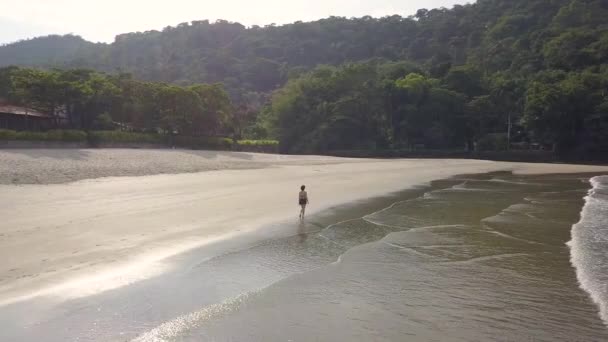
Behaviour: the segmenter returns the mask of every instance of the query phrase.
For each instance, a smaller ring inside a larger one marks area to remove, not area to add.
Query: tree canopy
[[[364,148],[397,148],[423,145],[428,148],[510,148],[510,142],[535,143],[566,151],[608,152],[608,2],[601,0],[479,0],[474,3],[450,8],[422,9],[409,18],[399,16],[350,18],[332,17],[311,22],[298,22],[282,26],[248,27],[228,21],[194,21],[156,31],[122,34],[111,44],[92,44],[73,36],[37,38],[0,47],[0,64],[68,69],[64,72],[23,69],[6,69],[19,75],[10,78],[20,90],[12,94],[42,107],[54,107],[51,98],[70,104],[70,108],[94,117],[106,112],[113,117],[122,116],[137,124],[150,127],[160,123],[166,128],[181,127],[181,131],[195,130],[195,126],[205,127],[205,134],[216,132],[228,123],[240,135],[258,137],[275,136],[280,138],[283,150],[290,152]],[[236,106],[230,107],[219,93],[220,86],[196,86],[221,83]],[[43,86],[58,82],[64,86],[60,96]],[[0,74],[0,92],[7,88],[6,77]],[[96,80],[97,74],[83,69],[110,73]]]
[[[229,116],[232,104],[226,92],[221,84],[198,84],[187,86],[180,86],[164,83],[144,82],[133,79],[129,74],[109,75],[85,69],[53,70],[41,70],[26,68],[11,67],[0,69],[0,82],[4,85],[0,90],[0,97],[13,103],[31,107],[58,117],[63,111],[70,121],[68,126],[85,130],[110,128],[114,123],[133,130],[146,131],[162,130],[190,135],[207,135],[230,134]]]

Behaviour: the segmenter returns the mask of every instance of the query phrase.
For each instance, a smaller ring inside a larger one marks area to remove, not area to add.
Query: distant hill
[[[0,65],[86,67],[104,71],[127,71],[142,79],[187,84],[198,82],[224,82],[229,89],[237,88],[260,91],[268,91],[284,84],[289,74],[321,64],[339,64],[376,58],[391,60],[405,59],[427,65],[439,73],[450,65],[464,64],[468,60],[475,59],[493,69],[508,70],[532,70],[542,68],[545,46],[563,31],[583,26],[590,31],[579,44],[588,45],[599,40],[599,30],[606,25],[606,1],[563,0],[543,1],[515,0],[481,0],[472,5],[456,6],[451,9],[422,9],[412,17],[391,16],[377,19],[370,17],[348,19],[333,17],[312,22],[297,22],[289,25],[246,28],[240,24],[221,20],[214,23],[205,20],[180,24],[163,30],[118,35],[112,44],[93,44],[73,35],[40,37],[0,47]],[[576,13],[586,9],[586,13]]]
[[[338,17],[279,26],[249,27],[223,20],[185,23],[162,30],[118,35],[112,44],[93,44],[75,36],[42,37],[0,47],[0,66],[13,65],[69,69],[92,69],[113,74],[102,75],[84,70],[43,71],[24,69],[0,69],[0,93],[27,104],[43,100],[52,108],[61,99],[62,104],[86,114],[91,125],[102,115],[146,129],[181,126],[182,130],[214,131],[201,118],[222,122],[228,113],[231,121],[229,129],[237,136],[280,139],[282,151],[310,153],[329,150],[403,148],[422,145],[431,148],[461,148],[510,149],[511,143],[530,144],[578,156],[608,156],[608,0],[479,0],[473,4],[418,11],[414,16],[344,18]],[[222,82],[230,97],[218,86],[189,84]],[[189,115],[201,119],[200,125],[192,125]]]
[[[587,32],[576,48],[584,49],[596,42],[602,46],[600,34],[606,23],[606,1],[564,0],[542,1],[516,0],[479,0],[475,4],[428,10],[422,8],[412,17],[391,16],[377,19],[372,17],[352,18],[333,17],[311,22],[298,22],[286,25],[247,28],[240,24],[221,20],[214,23],[203,21],[184,23],[163,30],[118,35],[112,44],[93,44],[73,35],[40,37],[0,47],[0,66],[13,65],[75,67],[86,67],[104,71],[126,71],[141,79],[186,84],[197,82],[224,82],[229,89],[241,89],[265,92],[283,85],[290,74],[295,74],[320,64],[340,64],[378,58],[390,60],[409,60],[428,66],[433,72],[441,74],[452,65],[460,65],[472,60],[494,70],[533,71],[545,67],[545,57],[551,58],[550,41],[557,39],[562,32],[584,27]],[[569,42],[555,42],[555,46]]]
[[[11,65],[22,66],[62,66],[77,57],[93,52],[93,50],[103,49],[104,44],[96,44],[89,42],[78,36],[72,35],[51,35],[20,41],[10,44],[0,46],[0,66],[7,66]]]

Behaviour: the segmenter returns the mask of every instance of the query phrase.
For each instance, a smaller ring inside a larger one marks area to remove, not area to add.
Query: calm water
[[[268,242],[200,265],[200,272],[210,274],[234,264],[241,264],[243,272],[268,280],[259,282],[263,288],[230,298],[221,303],[202,307],[159,325],[138,337],[137,341],[391,341],[418,340],[481,341],[604,341],[608,340],[608,330],[601,317],[608,318],[608,177],[572,176],[515,176],[508,174],[489,174],[434,182],[430,188],[410,192],[406,198],[368,215],[328,226],[311,222],[299,227],[298,236]],[[223,283],[230,285],[230,276]]]

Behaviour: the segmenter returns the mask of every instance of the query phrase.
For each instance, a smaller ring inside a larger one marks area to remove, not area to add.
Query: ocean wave
[[[440,229],[444,229],[448,228],[453,229],[470,229],[471,227],[467,225],[463,224],[455,224],[451,225],[447,224],[448,225],[436,225],[426,226],[416,227],[409,230],[409,232],[418,232],[430,230]]]
[[[572,226],[572,239],[567,244],[570,248],[571,262],[575,269],[580,287],[587,292],[599,309],[600,316],[606,325],[608,325],[608,259],[606,255],[608,233],[605,229],[608,224],[608,200],[606,196],[608,188],[608,176],[599,176],[589,180],[592,186],[585,198],[585,204],[581,212],[581,220]]]
[[[488,189],[471,187],[470,188],[468,180],[464,182],[459,184],[457,184],[449,188],[442,191],[463,191],[482,192],[497,191],[497,189],[486,188]]]
[[[496,230],[484,223],[482,223],[484,230],[481,230],[482,232],[495,235],[504,238],[516,241],[524,242],[524,243],[536,245],[546,245],[543,243],[526,239],[513,236]]]
[[[377,222],[372,220],[365,217],[362,218],[362,219],[367,222],[371,224],[388,228],[400,230],[406,230],[410,228],[405,226],[401,226],[386,224]]]
[[[524,257],[529,257],[530,255],[526,253],[503,253],[505,254],[500,254],[485,256],[477,257],[465,260],[450,261],[442,263],[443,264],[453,265],[460,264],[468,264],[492,260],[498,260],[507,258]]]
[[[513,180],[509,180],[497,178],[493,178],[489,180],[489,182],[502,183],[512,185],[516,185],[535,186],[546,186],[546,184],[533,182],[517,181]]]

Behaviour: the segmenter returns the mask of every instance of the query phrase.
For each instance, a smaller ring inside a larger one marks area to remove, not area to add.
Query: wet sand
[[[202,152],[192,160],[184,157],[190,151],[54,150],[48,154],[44,151],[0,151],[0,181],[11,184],[16,174],[21,183],[66,183],[62,184],[38,184],[0,185],[0,216],[4,218],[0,224],[0,305],[7,305],[42,296],[62,300],[86,297],[155,277],[167,271],[165,260],[191,250],[246,234],[257,234],[257,230],[272,223],[294,221],[298,212],[295,198],[300,184],[308,184],[311,203],[308,213],[313,214],[332,207],[394,192],[455,175],[507,170],[523,174],[608,172],[607,167],[542,164],[503,163],[469,160],[362,160],[321,157],[293,157],[239,153]],[[97,178],[108,175],[141,177]],[[71,160],[75,154],[84,154],[83,159]],[[200,171],[206,164],[204,172],[182,174],[178,173]],[[64,182],[84,178],[95,178],[68,183]]]

